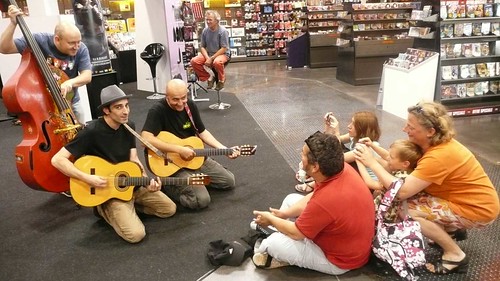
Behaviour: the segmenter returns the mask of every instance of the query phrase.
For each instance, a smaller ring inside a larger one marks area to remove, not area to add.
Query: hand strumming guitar
[[[180,146],[179,152],[178,153],[182,160],[189,161],[193,159],[196,155],[195,151],[191,148],[183,146]]]
[[[87,174],[86,173],[85,178],[80,179],[89,185],[89,186],[100,187],[106,187],[108,184],[108,179],[105,177],[100,176],[96,175]]]

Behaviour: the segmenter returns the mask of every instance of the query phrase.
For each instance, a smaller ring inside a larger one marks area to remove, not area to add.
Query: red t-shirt
[[[297,219],[295,223],[298,229],[308,238],[321,248],[329,261],[342,269],[356,269],[367,263],[369,259],[374,231],[375,215],[372,195],[364,182],[357,172],[349,165],[345,165],[342,172],[324,182],[317,183],[315,188],[314,193],[303,212]]]

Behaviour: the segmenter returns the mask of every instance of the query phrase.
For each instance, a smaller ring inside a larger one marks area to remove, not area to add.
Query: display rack
[[[422,0],[422,10],[412,10],[412,14],[408,24],[410,25],[409,36],[414,37],[414,43],[413,47],[421,49],[439,52],[440,48],[439,43],[439,12],[440,8],[439,6],[439,2],[428,0]],[[413,29],[417,29],[420,34],[414,34]],[[421,31],[427,29],[426,33]]]
[[[355,85],[375,84],[380,83],[384,62],[390,58],[406,51],[406,49],[413,46],[414,38],[408,36],[409,22],[412,9],[420,9],[420,2],[392,2],[390,3],[370,3],[366,4],[352,3],[344,3],[344,10],[348,11],[350,16],[349,19],[343,20],[344,27],[341,35],[343,39],[347,39],[350,43],[344,46],[339,47],[336,79]]]
[[[500,93],[499,89],[500,79],[500,47],[499,43],[500,37],[500,18],[498,14],[498,4],[471,4],[467,1],[462,4],[452,4],[444,5],[444,1],[441,1],[443,7],[446,7],[447,11],[441,13],[442,21],[440,22],[441,38],[440,42],[441,52],[440,68],[439,70],[440,86],[436,91],[435,99],[448,107],[450,114],[455,117],[497,113],[500,113]]]
[[[332,67],[337,65],[337,59],[338,47],[336,46],[336,42],[340,34],[339,28],[341,21],[347,16],[347,12],[343,10],[343,6],[341,1],[332,1],[325,5],[318,6],[310,5],[307,6],[307,12],[304,18],[310,37],[309,64],[311,68],[318,67]]]
[[[417,104],[421,100],[433,100],[434,96],[435,86],[439,57],[438,52],[433,52],[410,48],[403,54],[404,59],[401,64],[391,63],[397,59],[390,60],[383,67],[383,71],[379,94],[381,95],[378,99],[382,109],[401,118],[406,119],[407,115],[407,107]],[[411,94],[403,94],[408,93],[408,89],[411,89]]]

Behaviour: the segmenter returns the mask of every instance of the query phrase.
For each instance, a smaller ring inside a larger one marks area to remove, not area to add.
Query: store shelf
[[[341,21],[345,19],[347,12],[343,10],[343,5],[332,4],[334,5],[314,6],[307,6],[307,15],[304,19],[308,28],[310,36],[309,53],[309,65],[311,68],[320,67],[332,67],[337,66],[338,48],[335,43],[340,36],[338,31]]]
[[[380,83],[381,79],[384,62],[393,57],[397,57],[398,53],[403,53],[409,48],[413,47],[414,38],[406,36],[410,27],[409,21],[412,9],[419,7],[420,3],[413,2],[399,3],[369,3],[365,4],[349,3],[344,3],[344,9],[348,11],[351,19],[347,19],[343,22],[345,27],[341,35],[343,39],[350,40],[350,44],[339,48],[339,60],[337,74],[337,79],[355,85],[375,84]]]
[[[440,85],[436,90],[435,99],[448,107],[451,116],[455,117],[499,113],[500,103],[500,75],[498,71],[500,59],[499,47],[500,35],[490,27],[494,24],[498,25],[500,17],[483,17],[463,18],[443,19],[440,23],[441,36],[440,40],[441,56],[439,74]],[[464,35],[467,26],[473,30],[468,29],[468,35]],[[480,28],[479,32],[474,28]],[[489,32],[485,28],[490,28]],[[442,79],[443,75],[447,79]],[[458,29],[460,33],[456,34]]]

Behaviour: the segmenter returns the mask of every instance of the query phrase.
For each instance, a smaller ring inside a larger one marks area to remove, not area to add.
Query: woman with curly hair
[[[494,186],[482,167],[471,151],[454,138],[455,134],[452,119],[443,105],[433,102],[422,102],[414,106],[409,107],[407,121],[403,131],[407,133],[409,140],[419,146],[423,152],[423,156],[418,162],[414,171],[407,177],[398,194],[398,200],[408,200],[408,213],[421,224],[422,234],[433,241],[443,249],[443,254],[439,260],[426,265],[427,270],[436,274],[447,274],[455,272],[466,272],[470,260],[453,239],[458,230],[481,228],[493,223],[499,214],[499,198]],[[394,176],[387,172],[373,157],[363,145],[358,145],[354,151],[356,159],[371,169],[386,188],[393,182]]]

